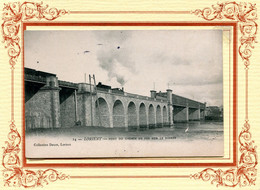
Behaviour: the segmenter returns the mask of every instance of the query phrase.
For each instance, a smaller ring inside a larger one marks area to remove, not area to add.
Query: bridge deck
[[[125,96],[142,99],[156,101],[164,102],[167,101],[167,93],[163,92],[160,92],[156,94],[156,99],[146,96],[139,95],[125,92],[120,90],[115,89],[111,89],[99,88],[98,86],[97,90],[101,93],[108,93]],[[39,71],[37,71],[33,69],[25,68],[25,73],[24,78],[25,82],[28,82],[42,84],[46,84],[46,78],[49,76],[56,76],[55,74]],[[173,106],[178,107],[187,107],[196,109],[200,108],[201,109],[205,109],[205,104],[202,103],[197,101],[193,100],[174,94],[172,94],[172,98]],[[78,85],[79,84],[70,82],[59,80],[58,79],[59,87],[64,88],[75,90],[78,90]]]
[[[42,76],[38,76],[27,74],[25,74],[24,77],[25,82],[29,82],[42,84],[46,84],[46,77]],[[59,80],[58,79],[59,87],[64,88],[74,89],[76,90],[78,89],[78,85],[79,84],[70,82]]]
[[[185,97],[180,96],[175,94],[172,94],[172,98],[173,106],[178,107],[187,107],[196,109],[200,108],[201,109],[205,109],[205,104],[194,100],[189,99]],[[158,97],[165,98],[167,97],[167,93],[157,93],[157,99]]]

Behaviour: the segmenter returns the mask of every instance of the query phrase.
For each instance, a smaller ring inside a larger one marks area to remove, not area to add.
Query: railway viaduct
[[[76,125],[89,126],[100,126],[112,128],[115,127],[122,127],[128,130],[145,129],[168,126],[172,126],[174,122],[187,122],[190,120],[200,120],[204,118],[205,104],[179,96],[172,94],[172,90],[169,89],[165,92],[158,92],[151,90],[151,97],[143,96],[126,92],[121,89],[108,88],[104,85],[97,85],[96,90],[92,85],[85,83],[78,84],[59,80],[55,74],[48,73],[25,68],[24,73],[25,89],[24,87],[25,97],[25,122],[26,130],[37,128],[49,128],[72,127]]]

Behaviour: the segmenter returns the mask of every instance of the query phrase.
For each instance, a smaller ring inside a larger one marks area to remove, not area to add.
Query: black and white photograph
[[[203,157],[224,157],[223,94],[223,30],[216,29],[184,30],[171,29],[173,30],[41,30],[25,30],[24,35],[24,66],[25,154],[26,158],[128,158]]]

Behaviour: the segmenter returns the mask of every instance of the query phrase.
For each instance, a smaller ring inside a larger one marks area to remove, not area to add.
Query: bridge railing
[[[153,98],[146,96],[134,94],[132,93],[124,92],[124,95],[130,97],[141,99],[146,100],[156,101],[161,102],[167,101],[167,99],[157,98],[158,97],[154,98]]]
[[[167,97],[159,96],[157,94],[156,99],[160,100],[167,101]]]
[[[124,95],[130,97],[144,99],[149,100],[153,100],[153,99],[147,96],[139,95],[131,93],[125,92],[124,91]]]
[[[198,108],[199,106],[199,102],[193,100],[187,99],[188,106],[192,108]]]
[[[183,97],[173,94],[172,97],[173,101],[172,99],[174,106],[176,104],[177,105],[185,107],[187,106],[187,100],[186,102],[187,99]]]
[[[32,75],[26,74],[25,73],[24,78],[25,80],[29,80],[43,83],[46,83],[46,77]]]
[[[173,101],[173,105],[175,105],[185,107],[187,106],[191,108],[196,108],[205,109],[205,104],[202,103],[197,101],[193,100],[180,96],[174,94],[172,95]]]
[[[97,90],[103,92],[109,92],[110,89],[97,87]]]
[[[34,75],[26,74],[24,76],[25,81],[29,81],[38,82],[46,84],[46,77]],[[76,89],[78,89],[78,84],[70,82],[59,80],[58,79],[59,86],[64,87]]]
[[[78,89],[78,84],[70,82],[60,80],[58,81],[59,85],[59,86],[71,88]]]

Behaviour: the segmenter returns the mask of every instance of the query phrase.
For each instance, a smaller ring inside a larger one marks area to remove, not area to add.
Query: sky
[[[150,96],[150,90],[153,90],[165,92],[168,88],[172,89],[174,94],[179,95],[202,102],[207,102],[207,105],[216,106],[223,105],[223,81],[222,30],[93,30],[71,31],[57,30],[55,31],[25,31],[24,37],[25,63],[25,67],[56,74],[59,80],[62,80],[77,83],[84,82],[85,75],[94,74],[97,82],[101,82],[114,88],[123,88],[126,92]]]

